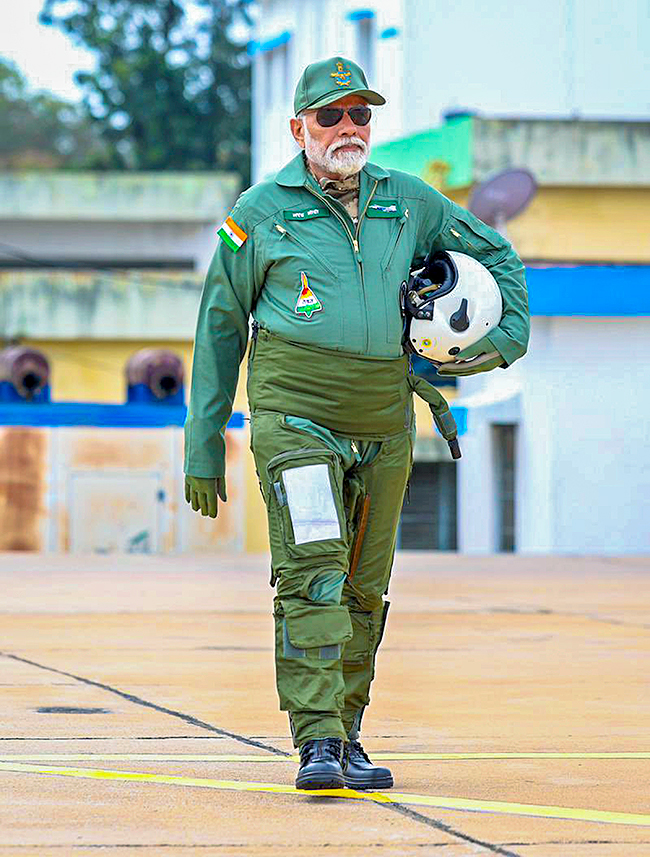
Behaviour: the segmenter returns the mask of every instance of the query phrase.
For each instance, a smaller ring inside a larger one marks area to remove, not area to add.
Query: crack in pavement
[[[215,726],[192,716],[148,701],[103,683],[92,680],[32,661],[16,655],[0,651],[0,655],[17,661],[31,665],[43,670],[72,678],[82,683],[103,689],[135,704],[161,712],[180,719],[187,723],[216,733],[223,737],[227,737],[250,746],[254,746],[268,751],[274,754],[285,757],[292,754],[261,742]]]
[[[498,845],[484,841],[463,833],[448,825],[442,822],[417,812],[397,802],[383,803],[377,804],[383,808],[395,811],[413,820],[444,832],[449,835],[482,847],[495,854],[504,855],[504,857],[522,857],[515,852],[506,850]]]

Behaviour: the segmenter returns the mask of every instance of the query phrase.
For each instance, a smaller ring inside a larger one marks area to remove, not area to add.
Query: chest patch
[[[295,313],[310,320],[313,314],[317,312],[322,311],[323,307],[320,301],[309,285],[306,273],[302,271],[300,273],[300,282],[301,290],[295,306]]]
[[[398,218],[402,216],[401,205],[397,199],[379,199],[375,198],[370,204],[367,209],[366,214],[367,218]]]
[[[325,217],[330,216],[329,208],[318,204],[299,209],[283,210],[284,220],[291,221],[298,221],[307,220],[319,217]]]

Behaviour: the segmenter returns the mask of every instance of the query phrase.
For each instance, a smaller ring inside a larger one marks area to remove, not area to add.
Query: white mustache
[[[329,146],[328,153],[332,154],[340,148],[351,145],[357,146],[365,153],[367,149],[366,143],[358,137],[347,137],[337,141]]]

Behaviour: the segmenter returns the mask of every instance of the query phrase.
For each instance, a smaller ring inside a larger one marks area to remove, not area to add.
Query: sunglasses
[[[371,118],[372,112],[370,108],[363,105],[359,105],[348,109],[324,106],[316,110],[316,120],[321,127],[332,127],[339,123],[346,112],[352,121],[357,126],[364,126],[368,124]]]

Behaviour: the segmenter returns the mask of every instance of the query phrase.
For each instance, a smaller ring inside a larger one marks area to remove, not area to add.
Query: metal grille
[[[456,465],[451,462],[441,462],[415,461],[410,482],[410,495],[405,500],[402,511],[398,536],[398,548],[406,550],[439,550],[452,551],[457,549],[456,482]]]
[[[495,469],[497,542],[497,549],[501,552],[514,552],[516,547],[515,540],[515,460],[516,426],[509,424],[493,425],[493,442]]]

